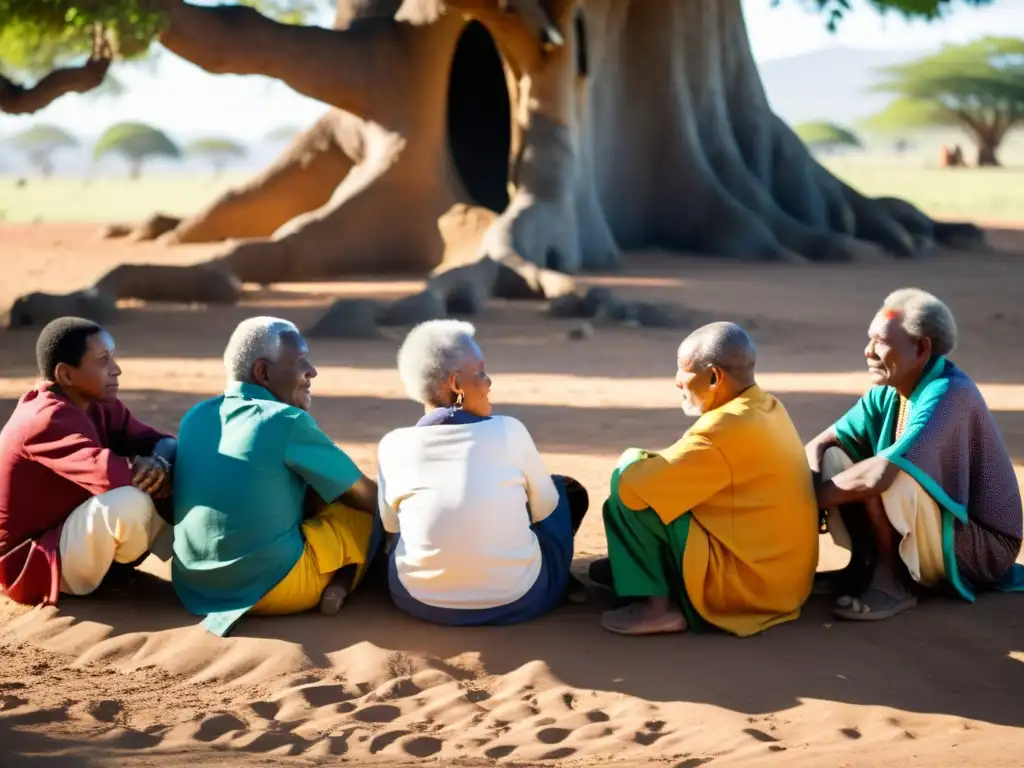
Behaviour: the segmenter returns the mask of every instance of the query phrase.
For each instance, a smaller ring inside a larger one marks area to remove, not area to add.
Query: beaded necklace
[[[906,419],[908,407],[908,401],[901,393],[899,396],[900,400],[899,409],[895,427],[894,441],[899,439],[903,433],[906,425]]]

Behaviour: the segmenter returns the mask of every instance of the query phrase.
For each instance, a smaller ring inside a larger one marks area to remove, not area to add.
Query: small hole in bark
[[[474,202],[497,212],[502,212],[508,203],[509,160],[511,141],[511,107],[502,59],[490,34],[480,22],[473,21],[466,26],[457,45],[450,72],[447,117],[450,148],[454,165],[465,189]]]

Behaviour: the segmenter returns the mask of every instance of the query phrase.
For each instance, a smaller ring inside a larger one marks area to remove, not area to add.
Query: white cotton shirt
[[[558,505],[558,492],[526,427],[518,420],[502,415],[472,424],[421,426],[398,429],[385,436],[378,447],[380,513],[385,531],[401,534],[395,553],[398,578],[413,598],[429,606],[462,609],[492,608],[516,602],[534,585],[541,568],[541,550],[530,525],[548,517]]]

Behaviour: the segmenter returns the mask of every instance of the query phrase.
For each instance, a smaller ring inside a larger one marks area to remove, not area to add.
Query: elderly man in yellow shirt
[[[697,329],[678,349],[676,385],[681,392],[683,413],[699,418],[677,443],[662,452],[626,451],[612,477],[612,492],[603,510],[610,559],[592,564],[591,577],[612,587],[619,597],[635,600],[601,616],[604,629],[623,635],[671,633],[714,627],[744,637],[797,617],[811,590],[818,557],[818,509],[801,439],[781,401],[757,387],[754,375],[756,352],[749,335],[737,324],[720,322]]]

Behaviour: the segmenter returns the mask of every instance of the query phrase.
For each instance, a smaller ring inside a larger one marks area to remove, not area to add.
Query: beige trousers
[[[166,526],[158,514],[149,495],[133,487],[121,487],[91,498],[77,507],[65,521],[60,540],[61,578],[61,592],[74,595],[88,595],[98,587],[114,562],[127,563],[135,561],[148,551]]]
[[[915,479],[901,470],[892,486],[881,494],[881,500],[890,523],[901,537],[898,552],[914,581],[924,586],[933,586],[945,577],[942,542],[942,515],[940,507]],[[822,462],[822,480],[828,480],[854,465],[854,461],[841,449],[832,447],[825,452]],[[827,510],[829,531],[836,545],[851,551],[853,543],[837,509]]]

